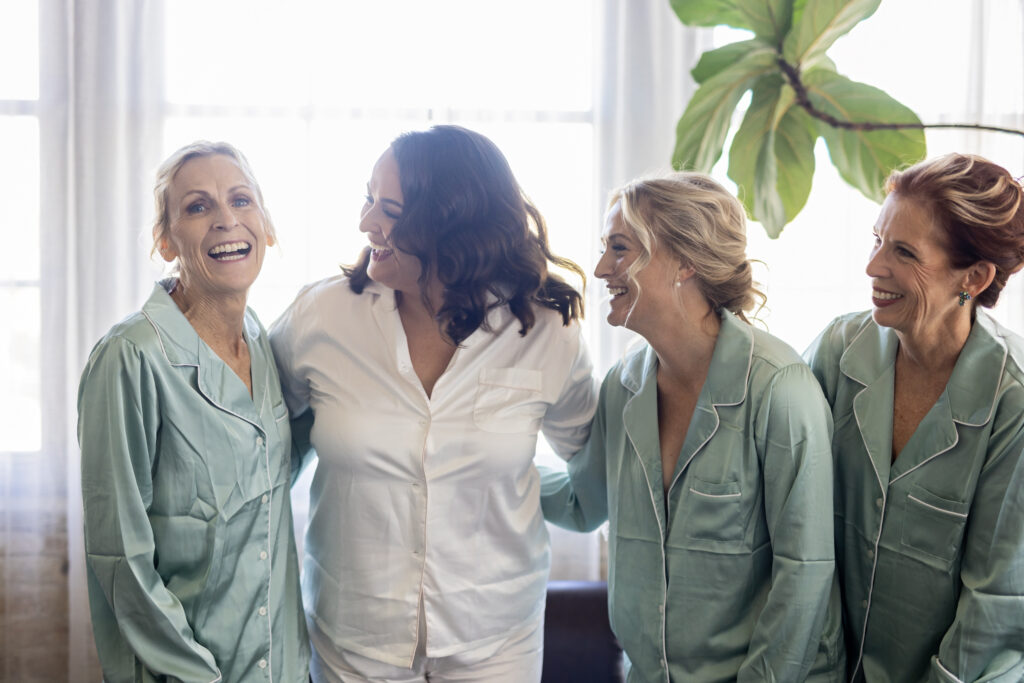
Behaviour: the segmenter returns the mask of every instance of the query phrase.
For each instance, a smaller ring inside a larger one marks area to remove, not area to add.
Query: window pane
[[[41,448],[40,349],[40,297],[38,287],[0,287],[0,308],[6,321],[0,328],[0,377],[4,378],[4,391],[0,392],[0,452],[37,451]]]
[[[174,103],[222,104],[233,105],[260,104],[301,104],[307,100],[308,69],[305,65],[308,25],[300,4],[251,0],[224,2],[208,2],[204,0],[175,0],[166,4],[166,84],[168,101]]]
[[[5,249],[0,249],[0,281],[23,280],[38,281],[40,274],[39,223],[39,165],[38,122],[35,117],[0,117],[0,147],[4,161],[0,165],[0,226],[4,226]]]
[[[472,0],[441,2],[403,1],[323,4],[309,23],[313,93],[316,103],[352,107],[428,107],[442,112],[449,108],[486,108],[562,110],[589,110],[591,105],[591,79],[593,55],[593,3],[588,0],[521,0],[513,5]],[[379,32],[381,38],[367,41],[367,31]]]
[[[38,2],[34,0],[17,0],[0,3],[0,64],[6,65],[0,71],[0,99],[38,100],[39,66]]]
[[[591,102],[591,66],[594,51],[592,3],[587,0],[522,0],[513,6],[470,0],[431,3],[413,0],[348,3],[239,1],[210,3],[200,0],[178,0],[167,5],[167,95],[170,103],[316,105],[361,109],[398,108],[506,108],[511,109],[588,110]]]

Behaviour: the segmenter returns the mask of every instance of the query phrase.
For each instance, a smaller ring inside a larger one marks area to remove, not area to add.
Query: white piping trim
[[[864,649],[866,638],[866,633],[872,601],[874,583],[876,575],[878,556],[878,550],[884,524],[886,505],[886,498],[883,491],[882,502],[882,513],[874,546],[873,552],[871,578],[868,589],[867,604],[864,608],[865,610],[861,638],[861,643],[855,668],[851,676],[850,680],[855,680],[862,663]]]
[[[965,683],[963,681],[943,666],[943,665],[936,655],[935,660],[936,664],[941,671],[950,678],[957,683]]]
[[[664,535],[667,528],[667,518],[664,527],[659,523],[662,538],[659,548],[662,569],[661,574],[661,592],[662,598],[661,603],[663,607],[660,614],[661,648],[660,652],[661,660],[664,664],[663,670],[665,681],[669,681],[669,676],[667,668],[667,643],[666,639],[667,599],[667,586],[665,572],[666,562],[664,546],[665,542]],[[654,498],[649,476],[644,461],[637,448],[628,429],[626,429],[626,434],[640,463],[647,485],[649,495],[656,518],[660,520],[657,502]],[[626,405],[636,397],[635,392]],[[666,516],[667,514],[667,494],[666,496]]]
[[[689,490],[692,493],[703,497],[716,499],[731,498],[740,497],[742,494],[739,492],[735,493],[723,494],[713,494],[702,492],[690,487]]]
[[[267,529],[268,533],[267,540],[268,557],[267,572],[268,579],[267,588],[267,609],[268,631],[268,646],[267,663],[269,671],[269,681],[273,683],[273,665],[272,660],[273,654],[272,603],[271,586],[273,582],[273,560],[274,556],[273,547],[271,543],[272,535],[273,505],[273,486],[270,473],[269,450],[269,440],[265,435],[263,439],[264,449],[265,471],[268,489],[270,493],[267,506]],[[266,382],[265,389],[264,400],[266,396]]]
[[[937,452],[896,477],[890,480],[890,485],[931,461],[941,455],[953,449],[959,443],[959,431],[954,428],[956,436],[953,442],[946,448]],[[957,424],[954,419],[954,425]]]
[[[172,365],[177,365],[171,361],[166,351],[163,341],[163,335],[160,329],[145,310],[143,308],[141,312],[143,315],[153,328],[158,340],[161,351],[168,363]]]
[[[968,515],[966,514],[944,509],[921,500],[912,494],[908,494],[908,498],[926,507],[939,512],[942,513],[964,519],[967,519]]]

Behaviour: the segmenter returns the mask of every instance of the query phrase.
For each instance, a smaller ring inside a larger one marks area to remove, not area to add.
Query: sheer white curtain
[[[43,89],[40,115],[44,193],[41,212],[43,299],[44,405],[57,412],[48,416],[49,429],[44,428],[44,456],[66,461],[69,581],[69,680],[83,680],[96,667],[88,611],[85,579],[79,463],[76,434],[76,390],[90,347],[120,318],[140,305],[140,293],[150,288],[158,270],[138,256],[151,210],[152,169],[159,154],[162,98],[160,4],[139,0],[105,3],[48,0],[41,4],[40,31],[48,45],[41,68]]]

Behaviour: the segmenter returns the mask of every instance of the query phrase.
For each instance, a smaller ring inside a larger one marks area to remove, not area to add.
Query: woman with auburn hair
[[[379,158],[371,174],[359,228],[370,241],[358,264],[306,288],[270,331],[289,406],[302,421],[312,422],[311,442],[320,460],[314,477],[304,572],[304,594],[314,653],[312,672],[316,681],[539,681],[542,659],[544,601],[549,564],[548,538],[540,507],[539,477],[532,460],[540,431],[556,451],[568,457],[585,441],[596,398],[590,362],[580,335],[581,295],[547,270],[552,263],[582,274],[577,266],[550,253],[543,219],[521,190],[500,150],[483,135],[451,125],[398,136]]]
[[[804,354],[830,402],[835,423],[835,532],[842,587],[850,676],[852,681],[1024,681],[1024,339],[1004,329],[978,307],[993,307],[1009,276],[1024,266],[1024,192],[1008,171],[980,157],[952,153],[892,174],[887,183],[888,194],[874,227],[875,243],[866,270],[871,279],[873,310],[837,317]]]
[[[648,343],[612,368],[605,379],[587,447],[568,460],[568,473],[549,471],[543,474],[543,509],[548,520],[571,529],[590,530],[609,520],[609,607],[611,624],[631,663],[628,681],[839,681],[844,667],[833,553],[829,410],[811,372],[792,348],[748,323],[745,314],[762,295],[755,288],[746,249],[745,217],[740,203],[710,177],[694,173],[677,173],[632,182],[612,194],[602,239],[605,249],[594,274],[606,281],[611,299],[608,323],[638,332]]]

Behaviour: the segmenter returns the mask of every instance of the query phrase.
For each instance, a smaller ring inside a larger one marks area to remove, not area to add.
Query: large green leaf
[[[873,200],[880,202],[884,199],[883,183],[893,169],[920,161],[926,154],[924,130],[920,128],[868,131],[839,129],[819,120],[818,129],[827,142],[832,161],[845,181]],[[840,120],[852,122],[906,123],[920,125],[920,120],[912,111],[879,89],[853,81],[827,69],[815,69],[804,74],[802,79],[811,102],[815,108]]]
[[[807,70],[814,66],[824,55],[826,50],[840,37],[850,31],[855,25],[875,12],[882,0],[796,0],[793,12],[792,27],[783,44],[783,55],[788,62]]]
[[[751,50],[731,66],[720,71],[703,82],[691,98],[677,126],[676,147],[673,156],[674,168],[708,172],[720,156],[731,122],[732,115],[740,98],[761,76],[777,69],[775,52],[767,47]]]
[[[730,150],[729,175],[740,188],[740,197],[749,214],[761,223],[771,238],[778,237],[786,223],[793,219],[805,205],[810,191],[815,166],[814,149],[817,133],[808,115],[794,103],[796,93],[778,75],[762,77],[754,86],[752,100],[741,125],[733,139]]]
[[[740,7],[743,3],[742,0],[670,0],[671,7],[684,24],[696,26],[708,26],[727,25],[737,28],[753,30]]]
[[[759,39],[753,39],[726,44],[721,47],[704,52],[701,56],[697,64],[691,71],[691,75],[698,84],[702,84],[711,77],[736,63],[750,53],[757,50],[772,49],[772,47]]]
[[[775,44],[779,43],[789,30],[792,16],[793,0],[670,0],[671,6],[682,22],[688,25],[703,26],[725,25],[753,31],[756,36]]]

